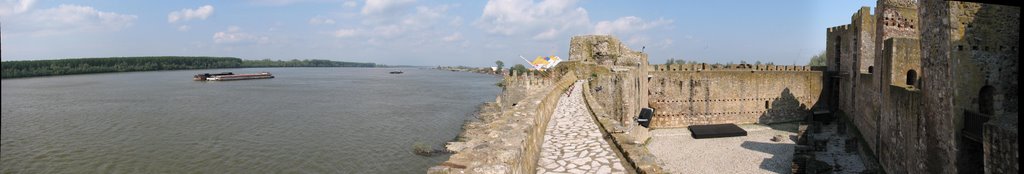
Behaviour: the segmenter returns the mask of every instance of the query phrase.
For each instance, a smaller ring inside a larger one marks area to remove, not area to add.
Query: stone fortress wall
[[[803,66],[748,65],[744,64],[729,67],[725,66],[718,67],[705,64],[673,64],[671,65],[652,65],[649,75],[649,104],[655,111],[651,126],[657,128],[683,127],[693,125],[733,123],[759,123],[766,124],[801,120],[811,114],[811,109],[818,103],[822,89],[822,71],[812,71],[811,67]]]
[[[463,127],[463,131],[457,140],[446,145],[446,150],[454,153],[448,160],[437,166],[428,169],[428,173],[532,173],[536,171],[541,146],[546,128],[559,98],[577,79],[573,72],[569,70],[564,72],[554,72],[551,76],[506,75],[502,81],[503,89],[502,93],[497,96],[495,102],[487,103],[483,105],[476,121],[467,122]]]
[[[862,7],[851,16],[851,23],[826,29],[827,67],[748,65],[721,67],[702,64],[649,65],[646,54],[630,49],[612,36],[574,36],[570,42],[570,60],[556,68],[558,72],[570,72],[554,78],[539,79],[507,76],[505,91],[481,115],[481,121],[468,124],[461,140],[448,145],[448,149],[458,153],[431,172],[458,172],[531,173],[536,166],[537,137],[543,137],[543,128],[550,115],[558,93],[538,93],[529,91],[564,91],[573,80],[587,80],[586,102],[596,117],[638,172],[660,170],[650,166],[657,163],[642,146],[647,128],[627,130],[643,107],[655,108],[652,128],[684,127],[690,125],[728,123],[775,123],[800,120],[812,115],[812,111],[829,111],[849,123],[840,123],[860,138],[854,146],[868,159],[874,159],[885,173],[1018,173],[1017,114],[1017,63],[1019,40],[1019,7],[965,2],[926,0],[880,0],[874,12],[868,7]]]
[[[968,2],[895,0],[879,0],[873,15],[868,7],[863,7],[852,15],[850,24],[830,28],[826,30],[828,63],[826,83],[831,87],[822,92],[835,97],[826,99],[836,113],[849,120],[864,143],[860,149],[868,158],[876,157],[881,169],[888,173],[1017,173],[1017,78],[1019,34],[1019,7]]]
[[[582,66],[574,69],[581,69],[581,76],[588,76],[590,85],[593,89],[592,93],[599,102],[595,102],[603,106],[614,119],[625,124],[635,123],[633,117],[639,114],[641,108],[648,107],[647,95],[648,87],[646,78],[649,66],[647,55],[641,52],[632,50],[613,36],[599,35],[588,35],[586,36],[574,36],[570,42],[570,59],[590,66]]]

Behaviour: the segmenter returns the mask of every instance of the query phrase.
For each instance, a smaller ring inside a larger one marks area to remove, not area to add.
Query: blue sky
[[[777,64],[805,64],[811,56],[825,49],[825,28],[849,23],[850,17],[860,6],[874,6],[876,1],[816,1],[808,0],[786,1],[647,1],[505,0],[473,1],[373,0],[248,0],[218,1],[0,0],[0,14],[2,61],[84,57],[143,56],[227,56],[248,59],[324,59],[402,65],[452,65],[491,66],[496,59],[510,64],[524,63],[518,56],[533,57],[543,55],[567,57],[569,37],[576,35],[597,34],[613,34],[636,51],[645,46],[651,63],[661,63],[670,58],[723,63],[745,61],[773,62]]]

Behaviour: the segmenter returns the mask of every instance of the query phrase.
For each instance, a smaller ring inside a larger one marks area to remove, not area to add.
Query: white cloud
[[[481,17],[476,23],[477,26],[489,33],[496,34],[500,34],[509,36],[516,35],[523,35],[530,36],[536,39],[550,39],[570,33],[575,32],[584,32],[590,27],[590,23],[587,11],[584,8],[576,6],[577,0],[545,0],[538,2],[531,0],[490,0],[485,6]]]
[[[442,41],[448,42],[452,42],[457,41],[462,39],[462,37],[461,33],[457,32],[450,35],[446,36],[442,38]]]
[[[315,16],[308,21],[309,24],[314,25],[335,24],[335,21],[332,19],[321,16]]]
[[[355,1],[347,1],[343,3],[344,8],[345,7],[349,7],[350,8],[358,6],[358,3]]]
[[[387,14],[396,13],[403,9],[402,8],[412,4],[416,0],[366,0],[365,4],[361,11],[362,15],[368,15]]]
[[[355,29],[340,29],[333,32],[332,35],[336,37],[343,38],[351,37],[356,36],[356,34],[359,32]]]
[[[655,47],[666,48],[672,44],[674,40],[666,38],[658,40],[651,37],[651,32],[644,32],[649,30],[661,27],[668,27],[674,21],[661,18],[657,20],[651,21],[645,21],[644,19],[634,16],[625,16],[612,21],[600,21],[595,24],[593,33],[597,34],[614,35],[625,40],[623,40],[627,45],[643,47],[645,46],[651,48]]]
[[[263,44],[269,43],[270,40],[269,37],[263,36],[258,36],[253,34],[242,32],[240,27],[234,26],[230,26],[226,31],[218,32],[214,33],[213,38],[214,43],[222,44],[245,43],[251,43],[253,42]]]
[[[421,6],[412,6],[411,2],[392,2],[366,2],[367,6],[374,4],[388,4],[383,6],[389,7],[375,7],[373,8],[388,9],[387,12],[378,12],[363,14],[361,25],[354,28],[342,28],[336,31],[328,32],[328,34],[343,38],[358,36],[362,36],[376,43],[381,44],[401,38],[406,43],[416,42],[436,39],[438,35],[447,34],[437,29],[446,25],[450,17],[446,14],[448,9],[459,6],[457,4],[453,5]]]
[[[320,3],[336,1],[337,0],[245,0],[253,4],[271,6],[282,6],[300,3],[307,3],[311,2],[316,3]]]
[[[191,27],[187,25],[182,25],[178,27],[177,30],[180,31],[187,31],[191,29]]]
[[[463,23],[463,18],[460,16],[456,16],[448,23],[453,27],[461,27]]]
[[[391,22],[399,24],[407,28],[413,28],[424,27],[428,25],[433,24],[437,22],[444,17],[449,7],[448,5],[443,5],[439,6],[432,7],[424,6],[419,6],[415,8],[415,13],[407,14],[395,21],[389,21]]]
[[[194,19],[200,19],[204,20],[214,13],[214,7],[210,5],[205,5],[194,9],[184,9],[177,11],[170,12],[168,15],[168,23],[174,23],[180,20],[187,21]]]
[[[398,36],[403,33],[406,29],[401,26],[397,25],[388,25],[384,26],[378,26],[373,28],[373,33],[375,36],[389,38],[393,38]]]
[[[613,21],[601,21],[596,24],[594,28],[594,33],[599,34],[627,34],[634,33],[670,24],[674,21],[670,20],[660,19],[654,21],[646,22],[642,19],[638,17],[632,16],[625,16],[617,19]]]
[[[34,4],[37,0],[4,0],[0,2],[0,16],[6,16],[10,15],[19,14],[28,11]]]
[[[538,40],[547,40],[554,39],[558,36],[559,32],[559,30],[552,28],[551,28],[546,31],[540,33],[533,36],[532,38]]]
[[[9,33],[26,33],[36,36],[55,35],[80,32],[117,31],[130,26],[139,18],[135,15],[127,15],[110,12],[97,11],[94,7],[63,4],[57,7],[48,9],[37,10],[21,15],[15,15],[9,18],[11,20],[5,21],[5,30]]]

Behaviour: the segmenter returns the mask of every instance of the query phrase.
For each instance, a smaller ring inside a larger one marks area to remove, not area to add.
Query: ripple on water
[[[409,69],[402,76],[387,75],[387,69],[319,68],[285,68],[281,69],[247,69],[121,73],[4,80],[2,105],[0,173],[244,173],[259,172],[282,173],[418,173],[444,160],[447,156],[421,157],[411,153],[412,142],[424,142],[435,146],[457,135],[463,122],[479,103],[492,100],[499,90],[494,84],[496,77],[475,74]],[[193,74],[206,71],[273,72],[279,77],[274,79],[213,83],[194,82],[187,78]]]

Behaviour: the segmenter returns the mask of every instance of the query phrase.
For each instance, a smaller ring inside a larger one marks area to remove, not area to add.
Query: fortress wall
[[[922,94],[919,89],[909,88],[905,86],[895,86],[889,86],[890,95],[883,105],[890,106],[900,106],[900,109],[893,109],[883,110],[882,116],[879,123],[879,140],[876,152],[879,162],[887,172],[898,173],[927,173],[923,167],[925,156],[924,135],[925,137],[923,118],[920,102]]]
[[[981,172],[982,170],[963,170],[974,168],[983,168],[985,173],[1015,173],[1019,170],[1017,146],[1018,88],[1019,35],[1020,7],[968,2],[947,2],[948,10],[949,49],[947,53],[952,62],[952,73],[950,78],[940,80],[948,80],[954,87],[951,126],[947,128],[956,133],[953,138],[957,147],[956,162],[959,172]],[[975,120],[989,120],[983,124]],[[983,135],[977,137],[977,132]]]
[[[827,29],[826,52],[828,56],[830,79],[836,94],[834,110],[848,116],[862,136],[866,149],[876,156],[885,173],[1017,173],[1016,136],[1019,28],[1019,7],[1001,5],[951,1],[879,0],[874,15],[866,15],[869,11],[862,8],[855,13],[850,24]]]
[[[773,71],[727,70],[705,71],[658,71],[659,67],[650,72],[649,89],[649,104],[655,111],[651,126],[658,128],[683,127],[690,125],[730,123],[775,123],[800,120],[811,114],[810,109],[818,102],[822,87],[822,71],[809,71],[809,67],[797,66],[764,66]],[[696,65],[678,65],[691,67]]]
[[[878,130],[879,109],[878,106],[879,105],[878,94],[873,85],[873,77],[869,74],[860,74],[855,82],[858,86],[853,90],[856,94],[855,96],[856,109],[849,113],[853,116],[853,124],[857,127],[870,150],[877,152]]]
[[[525,138],[523,151],[514,164],[513,169],[518,171],[512,173],[531,173],[536,172],[540,155],[541,145],[543,144],[547,126],[561,96],[578,78],[571,72],[565,75],[552,86],[548,90],[544,90],[542,98],[538,101],[531,101],[528,104],[535,113],[532,126],[530,125]]]
[[[539,155],[540,149],[548,122],[557,104],[558,98],[577,80],[577,76],[571,70],[565,73],[555,72],[551,77],[533,76],[507,76],[503,79],[504,89],[497,99],[496,103],[486,104],[479,114],[479,120],[466,123],[457,141],[448,143],[445,149],[455,153],[446,161],[437,166],[429,168],[427,173],[531,173],[535,172]]]
[[[596,104],[600,105],[608,112],[608,116],[624,125],[634,124],[634,118],[639,114],[640,108],[648,107],[647,95],[648,87],[646,78],[649,68],[647,54],[631,49],[613,36],[603,35],[573,36],[570,42],[570,60],[579,61],[581,65],[586,65],[591,68],[586,68],[584,72],[588,79],[592,92],[597,100]]]

